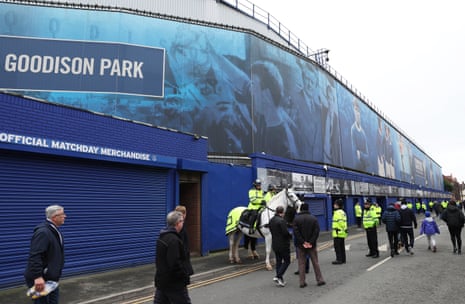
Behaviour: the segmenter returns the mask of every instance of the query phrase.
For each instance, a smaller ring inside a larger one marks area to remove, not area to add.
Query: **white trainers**
[[[410,255],[414,255],[414,251],[413,248],[410,248]]]
[[[279,281],[278,277],[274,277],[273,280],[275,283],[278,283],[278,279]]]
[[[283,279],[279,278],[278,277],[277,283],[279,286],[283,287],[287,284],[286,283]]]

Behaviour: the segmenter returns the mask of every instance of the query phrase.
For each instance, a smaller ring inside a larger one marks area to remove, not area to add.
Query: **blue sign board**
[[[41,39],[26,37],[0,36],[0,88],[7,90],[50,91],[113,93],[137,95],[153,97],[164,97],[164,92],[165,49],[119,43],[47,39]]]

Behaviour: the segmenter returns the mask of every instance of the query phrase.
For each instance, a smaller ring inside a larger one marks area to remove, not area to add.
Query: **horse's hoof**
[[[266,264],[266,268],[269,272],[270,271],[274,268],[272,266],[268,264],[267,266]]]
[[[259,255],[254,255],[253,258],[254,260],[258,260],[259,259]]]
[[[235,260],[233,259],[231,259],[229,260],[230,264],[234,264],[235,262]]]
[[[236,262],[238,264],[242,264],[242,261],[239,259],[237,259]]]

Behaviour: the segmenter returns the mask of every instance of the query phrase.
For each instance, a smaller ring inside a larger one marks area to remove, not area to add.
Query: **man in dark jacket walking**
[[[270,220],[269,227],[270,231],[272,235],[272,248],[275,254],[276,262],[276,275],[273,280],[275,281],[278,286],[284,287],[286,283],[283,278],[285,272],[290,264],[290,241],[292,237],[288,230],[286,221],[284,219],[284,209],[282,206],[278,206],[275,212],[275,216]]]
[[[293,229],[297,251],[298,251],[299,277],[300,287],[303,288],[307,286],[305,279],[305,265],[306,257],[310,256],[314,271],[318,287],[326,284],[322,276],[318,260],[317,245],[317,240],[319,236],[320,229],[318,221],[316,217],[310,214],[308,203],[303,203],[300,208],[300,214],[294,219]]]
[[[411,209],[407,207],[407,202],[404,200],[401,201],[401,207],[399,211],[400,217],[400,229],[402,241],[404,245],[406,252],[413,256],[414,252],[413,249],[414,245],[414,233],[413,229],[417,227],[417,223],[416,218],[414,213]]]
[[[398,237],[399,231],[400,215],[398,210],[394,207],[394,203],[390,203],[385,211],[382,215],[382,220],[386,225],[386,230],[390,246],[391,253],[391,257],[394,257],[394,255],[398,255],[398,244],[399,242]]]
[[[184,221],[184,217],[182,213],[178,211],[173,211],[168,214],[166,219],[167,223],[167,227],[161,230],[159,238],[156,244],[156,262],[155,285],[156,289],[154,299],[154,304],[168,304],[172,303],[183,304],[190,304],[191,302],[188,292],[187,287],[190,281],[188,259],[185,252],[183,243],[180,234],[179,234],[183,227]]]
[[[453,246],[453,254],[461,254],[462,241],[461,238],[461,232],[465,221],[463,212],[456,205],[455,201],[451,200],[447,207],[443,212],[441,216],[442,220],[446,222],[450,235]]]
[[[51,205],[45,209],[46,217],[46,221],[35,227],[31,242],[28,263],[24,274],[28,288],[34,287],[36,292],[44,292],[47,281],[51,281],[58,282],[61,276],[64,265],[64,247],[63,238],[58,228],[64,224],[66,217],[63,207],[58,205]],[[45,296],[36,299],[34,303],[39,304],[43,303],[52,304],[59,304],[59,288],[57,288]]]

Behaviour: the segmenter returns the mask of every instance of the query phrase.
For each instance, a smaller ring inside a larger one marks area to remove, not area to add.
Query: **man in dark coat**
[[[465,220],[464,219],[464,215],[462,211],[456,205],[455,201],[451,200],[447,207],[443,212],[441,216],[442,220],[446,222],[448,229],[450,233],[450,237],[453,245],[453,254],[461,254],[462,241],[461,238],[461,231],[464,225]]]
[[[64,224],[66,217],[63,207],[58,205],[51,205],[45,209],[46,217],[46,221],[35,227],[31,242],[29,256],[27,266],[24,274],[27,286],[30,288],[34,286],[36,292],[43,292],[47,281],[51,281],[58,282],[61,276],[64,265],[64,249],[63,238],[58,228]],[[59,288],[57,288],[45,296],[36,299],[34,303],[39,304],[45,303],[50,304],[59,304]]]
[[[318,287],[326,284],[322,276],[318,260],[317,244],[317,240],[319,236],[320,228],[317,218],[309,213],[309,207],[307,203],[303,203],[300,208],[300,214],[294,220],[293,229],[297,251],[298,251],[299,277],[300,287],[302,288],[307,286],[305,279],[305,265],[306,257],[310,256],[314,271]]]
[[[385,211],[382,215],[382,220],[386,225],[386,230],[388,237],[391,253],[391,257],[394,257],[394,255],[398,255],[398,245],[399,241],[398,238],[399,230],[400,216],[399,211],[395,208],[394,203],[390,203]]]
[[[282,206],[278,206],[275,212],[275,216],[270,220],[269,227],[270,231],[272,235],[272,248],[275,254],[276,262],[276,275],[273,280],[280,286],[284,287],[286,283],[284,282],[283,276],[291,262],[290,257],[290,241],[292,237],[288,230],[286,221],[284,219],[284,209]]]
[[[179,233],[183,227],[184,217],[182,213],[178,211],[173,211],[167,214],[167,227],[161,230],[156,245],[156,263],[155,284],[156,290],[154,300],[154,304],[168,304],[172,303],[183,304],[190,304],[191,300],[188,294],[187,286],[190,280],[189,275],[189,266],[185,251],[183,242]]]
[[[407,207],[407,201],[402,200],[401,207],[399,211],[400,217],[400,223],[399,223],[402,242],[404,245],[406,253],[410,253],[410,256],[414,254],[413,248],[414,246],[414,228],[417,229],[417,223],[416,218],[414,213],[411,209]]]

